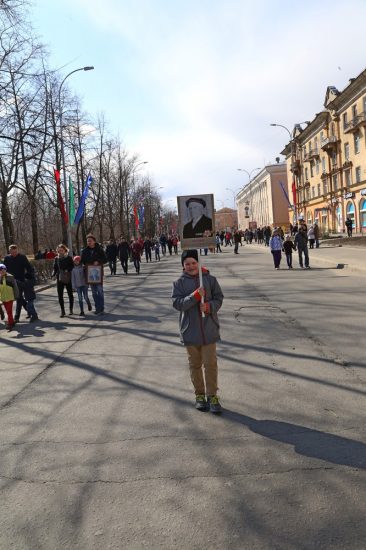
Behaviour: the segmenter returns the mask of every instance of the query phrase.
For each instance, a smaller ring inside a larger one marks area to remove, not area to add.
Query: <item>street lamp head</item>
[[[94,66],[87,66],[83,67],[83,70],[85,71],[94,70]]]
[[[275,123],[270,123],[270,126],[277,126],[277,124]]]

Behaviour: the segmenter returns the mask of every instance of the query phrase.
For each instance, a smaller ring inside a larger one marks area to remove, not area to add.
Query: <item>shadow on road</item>
[[[272,420],[260,420],[226,409],[225,410],[224,419],[247,426],[253,432],[267,438],[287,444],[293,445],[295,452],[304,456],[321,460],[330,463],[358,468],[366,469],[366,445],[361,442],[298,425],[290,423]]]

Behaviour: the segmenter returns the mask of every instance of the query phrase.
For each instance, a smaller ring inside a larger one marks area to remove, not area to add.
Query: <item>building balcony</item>
[[[364,112],[356,116],[350,121],[343,126],[344,133],[350,133],[355,132],[361,127],[366,125],[366,113]]]
[[[304,162],[309,162],[319,157],[319,152],[318,148],[316,148],[310,150],[304,154]]]
[[[352,161],[348,160],[347,160],[343,163],[342,167],[343,169],[347,169],[352,167],[353,165]]]
[[[291,164],[291,171],[295,174],[299,174],[300,172],[301,167],[300,162],[297,158],[296,160],[292,161]]]
[[[338,139],[336,136],[332,135],[331,136],[321,139],[321,149],[324,151],[330,151],[337,147]]]

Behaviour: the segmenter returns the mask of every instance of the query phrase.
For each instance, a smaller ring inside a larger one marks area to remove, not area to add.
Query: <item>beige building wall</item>
[[[236,199],[238,211],[238,228],[244,230],[250,227],[277,226],[288,226],[289,221],[288,202],[279,182],[282,182],[286,191],[287,189],[287,175],[285,163],[276,163],[278,164],[268,165],[263,169],[239,192]]]
[[[317,221],[323,233],[329,232],[340,233],[345,230],[345,222],[347,215],[353,219],[355,232],[366,232],[366,70],[355,79],[351,79],[347,87],[341,93],[333,87],[328,87],[324,104],[324,110],[317,114],[305,129],[295,126],[292,141],[285,148],[283,152],[286,156],[289,187],[294,179],[297,189],[297,202],[296,215],[304,217],[308,224]],[[292,192],[289,197],[292,203]]]

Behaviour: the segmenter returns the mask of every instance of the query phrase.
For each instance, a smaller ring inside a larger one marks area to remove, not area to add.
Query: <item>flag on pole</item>
[[[290,201],[286,190],[282,181],[279,181],[279,183],[281,187],[285,197],[287,201],[290,208],[293,209],[293,206]]]
[[[134,206],[134,210],[133,210],[135,222],[135,225],[138,230],[139,227],[139,220],[137,212],[137,208],[138,207]]]
[[[143,205],[142,204],[138,210],[138,214],[139,224],[141,226],[143,226],[144,222],[144,210],[145,210]]]
[[[74,222],[74,224],[78,224],[80,221],[84,213],[86,200],[88,193],[90,185],[92,182],[92,178],[90,174],[89,174],[87,178],[85,186],[82,195],[77,211]]]
[[[74,189],[72,180],[70,176],[69,177],[69,218],[70,226],[72,226],[74,222],[75,217],[75,213],[74,194]]]
[[[296,189],[296,184],[294,179],[292,183],[292,188],[293,202],[295,209],[296,207],[297,202]]]
[[[61,214],[64,221],[67,226],[68,222],[68,218],[67,213],[65,208],[65,204],[62,195],[61,188],[60,175],[60,171],[55,169],[54,170],[54,175],[56,183],[57,191],[58,203]]]

